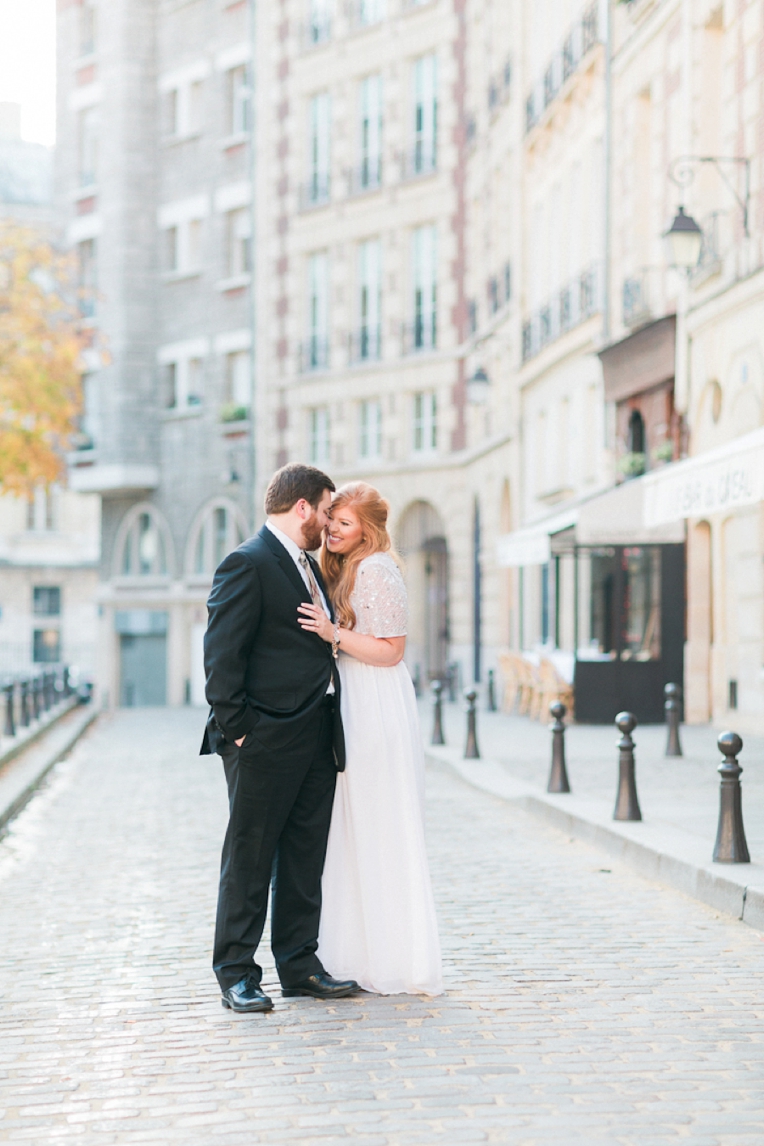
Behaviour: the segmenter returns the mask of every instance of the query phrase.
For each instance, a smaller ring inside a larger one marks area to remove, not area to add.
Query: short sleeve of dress
[[[407,593],[401,573],[394,561],[386,555],[374,555],[363,562],[358,571],[355,588],[351,598],[356,617],[356,632],[379,637],[405,636],[407,632]]]

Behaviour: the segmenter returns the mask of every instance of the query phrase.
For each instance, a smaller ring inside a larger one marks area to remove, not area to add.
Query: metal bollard
[[[467,722],[467,737],[464,754],[464,759],[480,759],[480,754],[477,741],[476,726],[476,709],[477,691],[473,688],[464,690],[464,697],[466,702]]]
[[[449,703],[456,703],[456,692],[458,687],[459,667],[458,662],[453,662],[448,665],[446,670],[447,674],[447,680],[449,695]]]
[[[35,676],[32,682],[32,706],[34,719],[39,720],[42,714],[41,677]]]
[[[743,825],[740,776],[743,770],[735,759],[743,748],[742,738],[734,732],[726,731],[719,736],[717,742],[718,748],[725,758],[718,768],[721,777],[719,821],[712,861],[723,863],[750,863],[750,858]]]
[[[554,721],[551,727],[552,735],[552,762],[547,791],[551,793],[570,793],[570,787],[566,769],[564,736],[565,732],[564,717],[567,711],[565,704],[558,700],[550,704],[550,713]]]
[[[53,697],[52,686],[54,677],[52,673],[48,672],[43,674],[42,683],[43,705],[44,711],[49,711],[53,704]]]
[[[72,689],[70,681],[70,670],[68,666],[64,666],[62,674],[62,687],[64,700],[71,695]]]
[[[431,745],[443,745],[446,743],[443,731],[442,714],[442,700],[443,684],[438,679],[431,682],[431,689],[433,708],[433,723],[431,739]]]
[[[28,679],[23,679],[20,684],[20,722],[23,727],[28,727],[31,722],[31,717],[29,687],[30,683]]]
[[[635,778],[634,742],[631,733],[637,725],[636,716],[627,712],[620,712],[614,721],[622,735],[617,744],[619,751],[619,785],[613,819],[620,821],[641,821],[642,817],[638,801]]]
[[[487,676],[487,711],[492,712],[498,711],[497,710],[495,687],[495,674],[493,669],[489,669]]]
[[[680,685],[669,683],[664,686],[666,723],[668,730],[667,745],[665,753],[666,757],[683,757],[679,734],[679,730],[681,710],[681,699],[682,691]]]
[[[14,713],[14,695],[15,687],[13,681],[3,686],[3,691],[5,694],[5,706],[4,735],[8,737],[15,737],[16,733]]]

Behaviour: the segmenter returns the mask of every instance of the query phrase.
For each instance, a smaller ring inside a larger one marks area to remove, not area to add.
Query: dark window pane
[[[34,615],[41,616],[59,616],[61,612],[61,589],[57,586],[52,587],[34,587],[33,592],[33,609]]]
[[[56,629],[47,629],[43,630],[35,630],[33,636],[33,662],[38,663],[57,663],[61,660],[60,639],[60,632]]]

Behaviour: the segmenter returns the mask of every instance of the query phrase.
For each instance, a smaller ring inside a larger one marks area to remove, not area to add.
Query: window
[[[429,173],[435,169],[437,156],[437,58],[432,53],[417,60],[414,67],[414,140],[413,169],[415,174]]]
[[[125,536],[122,552],[121,573],[126,576],[162,576],[167,574],[166,548],[163,534],[153,511],[145,510],[137,515],[131,523]]]
[[[226,226],[227,236],[227,273],[230,278],[248,274],[251,269],[251,214],[248,206],[227,212]]]
[[[326,202],[329,197],[330,175],[330,126],[331,108],[329,93],[323,93],[311,98],[309,108],[309,181],[307,191],[307,198],[310,205]]]
[[[358,269],[359,292],[358,299],[359,321],[358,344],[356,350],[357,357],[362,360],[376,359],[380,357],[381,343],[380,303],[381,299],[381,264],[379,240],[368,240],[359,246]]]
[[[164,252],[164,269],[167,274],[174,276],[198,274],[201,270],[204,233],[204,219],[208,210],[208,204],[202,196],[193,199],[166,204],[159,211],[159,225],[162,232],[162,245]]]
[[[80,52],[81,56],[90,55],[95,51],[96,43],[97,22],[95,0],[83,0],[80,9],[80,23],[79,27],[80,39]]]
[[[27,530],[37,532],[54,530],[56,526],[57,492],[56,487],[45,488],[39,485],[27,502]]]
[[[382,80],[380,75],[371,75],[362,81],[360,89],[360,165],[358,175],[358,184],[361,189],[379,188],[381,181],[382,98]]]
[[[203,360],[197,356],[164,363],[166,405],[168,409],[185,409],[201,406],[203,398]]]
[[[244,532],[236,515],[231,509],[225,506],[216,506],[207,512],[200,526],[194,549],[194,573],[198,575],[212,575],[224,558],[244,540]]]
[[[166,229],[165,234],[165,265],[168,272],[175,272],[179,270],[179,230],[178,226],[173,226]]]
[[[249,66],[245,63],[229,70],[227,74],[228,90],[228,130],[231,135],[238,135],[248,133],[251,127],[251,87],[249,75]]]
[[[377,23],[384,19],[385,13],[385,0],[358,0],[358,20],[361,25],[368,25]]]
[[[162,129],[170,140],[181,140],[199,133],[203,127],[204,109],[205,79],[208,73],[208,63],[202,60],[159,78],[159,86],[162,102]]]
[[[437,345],[437,289],[436,266],[436,229],[432,226],[416,228],[413,234],[412,262],[413,266],[413,349],[431,349]]]
[[[57,586],[34,586],[33,591],[33,612],[35,616],[59,616],[61,612],[61,588]]]
[[[61,659],[61,635],[58,629],[50,628],[46,629],[33,631],[33,663],[59,663]]]
[[[80,187],[92,187],[97,181],[99,111],[97,107],[90,107],[79,112],[78,127],[78,181]]]
[[[413,410],[413,449],[415,453],[426,453],[433,452],[437,447],[437,401],[435,392],[419,392],[414,395]]]
[[[251,401],[250,360],[250,354],[248,350],[232,352],[226,355],[225,378],[226,402],[238,409],[248,409]]]
[[[309,411],[309,459],[312,465],[323,466],[330,464],[330,427],[329,410],[326,406],[313,409]]]
[[[186,126],[186,130],[188,134],[196,134],[201,130],[203,119],[203,103],[204,81],[200,79],[192,82],[189,87],[188,94],[188,118]]]
[[[93,318],[96,313],[97,283],[97,241],[94,237],[77,243],[77,260],[79,307],[81,315],[86,318]]]
[[[99,403],[100,393],[99,376],[97,372],[89,372],[82,375],[81,383],[82,387],[82,412],[79,419],[80,436],[75,447],[80,450],[93,448],[98,437]]]
[[[324,42],[330,38],[331,32],[331,0],[310,0],[310,11],[308,29],[308,38],[310,43],[315,44]]]
[[[328,301],[328,257],[324,251],[310,256],[308,264],[308,339],[306,363],[308,369],[325,368],[328,364],[328,340],[329,324]]]
[[[374,400],[361,401],[359,409],[359,455],[362,459],[371,460],[377,460],[381,457],[382,449],[382,415],[381,402],[375,398]]]

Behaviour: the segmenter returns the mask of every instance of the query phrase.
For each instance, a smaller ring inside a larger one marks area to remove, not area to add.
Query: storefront
[[[611,723],[620,710],[633,711],[640,723],[655,723],[664,720],[664,684],[683,681],[685,629],[685,553],[683,521],[647,527],[644,523],[644,482],[635,479],[501,540],[499,562],[520,569],[520,586],[538,585],[531,607],[521,597],[516,606],[523,617],[520,650],[531,661],[543,656],[553,661],[574,686],[576,721],[591,723]],[[534,625],[533,611],[540,613]]]

